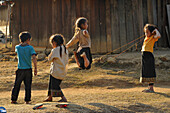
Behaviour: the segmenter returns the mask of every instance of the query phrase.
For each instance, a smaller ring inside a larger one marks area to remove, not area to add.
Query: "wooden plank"
[[[127,43],[132,41],[134,38],[134,34],[133,31],[134,33],[133,26],[133,9],[130,7],[128,6],[132,6],[132,0],[127,0],[129,1],[125,0],[125,4],[126,18],[126,35]],[[132,43],[127,46],[128,47],[129,47],[133,44],[135,43]]]
[[[86,8],[87,4],[87,0],[80,0],[80,8],[81,6],[80,10],[81,12],[81,16],[88,18],[87,17],[87,12]]]
[[[70,8],[71,12],[71,29],[70,27],[71,32],[70,36],[67,38],[70,40],[74,34],[75,30],[74,32],[74,27],[76,19],[76,0],[72,0],[71,3],[71,10]]]
[[[157,25],[157,2],[156,4],[157,0],[153,0],[152,2],[153,10],[153,24],[156,25]]]
[[[19,44],[19,40],[18,36],[20,31],[20,18],[21,20],[20,15],[21,17],[20,13],[21,9],[20,11],[21,2],[20,1],[16,1],[16,3],[12,9],[12,16],[13,14],[11,22],[12,26],[12,33],[13,31],[12,36],[13,37],[12,44],[12,48],[13,52],[15,49],[15,45]]]
[[[165,26],[165,28],[168,40],[169,46],[170,44],[170,36],[168,28],[168,26]]]
[[[120,39],[119,28],[119,24],[118,9],[118,0],[111,0],[111,31],[112,35],[111,33],[112,41],[112,43],[113,47],[112,45],[113,48],[111,49],[116,49],[120,47]],[[120,49],[116,51],[113,53],[117,53],[120,52]]]
[[[65,10],[64,14],[65,12],[65,17],[66,18],[62,19],[66,21],[64,22],[65,24],[64,28],[65,26],[65,32],[62,34],[65,36],[65,40],[68,41],[69,41],[69,37],[71,33],[70,29],[71,27],[71,23],[70,25],[71,21],[71,12],[70,8],[71,4],[70,2],[72,1],[69,0],[65,0],[65,6],[66,6]]]
[[[141,15],[137,13],[139,13],[138,2],[138,0],[133,0],[132,4],[133,10],[133,28],[134,32],[133,30],[134,36],[133,40],[134,38],[134,40],[138,38],[140,35],[140,30],[141,26],[139,26],[139,19],[142,19],[137,16]],[[137,48],[135,47],[132,48],[133,50]],[[142,27],[142,29],[143,29],[143,28]]]
[[[81,16],[82,16],[81,13],[81,2],[80,1],[82,0],[76,0],[76,16],[77,18]]]
[[[52,34],[52,6],[51,8],[52,4],[52,1],[48,1],[47,4],[47,8],[48,8],[47,12],[48,18],[46,18],[47,20],[47,34],[46,41],[47,39],[46,44],[46,48],[51,47],[51,45],[49,43],[49,39]]]
[[[98,8],[97,10],[96,7],[97,9],[96,5],[98,5],[98,1],[91,0],[90,2],[91,6],[90,5],[91,12],[90,17],[91,25],[90,23],[91,34],[90,34],[92,42],[92,53],[96,53],[100,51],[100,40],[99,39],[100,35],[98,31],[99,31],[99,25],[98,14],[96,16],[96,13],[98,13]]]
[[[161,46],[162,44],[162,47],[167,47],[168,45],[168,40],[166,34],[165,26],[167,25],[167,17],[166,8],[166,4],[167,0],[163,0],[163,8],[162,6],[163,10],[163,26],[162,30],[163,28],[162,38],[161,36],[162,42]]]
[[[100,6],[99,11],[99,16],[100,30],[100,46],[103,48],[100,49],[100,53],[106,53],[107,51],[107,45],[106,30],[106,20],[105,16],[102,15],[105,15],[106,11],[104,10],[106,9],[105,6],[105,4],[106,6],[105,1],[101,0],[100,2],[99,0],[99,8]]]
[[[147,0],[142,0],[143,14],[143,26],[147,24],[148,22],[148,13],[147,4]]]
[[[44,15],[47,15],[47,4],[46,6],[47,2],[48,1],[44,0],[43,2],[40,0],[38,0],[38,9],[39,23],[39,30],[38,34],[39,32],[38,37],[38,46],[46,46],[46,43],[47,39],[46,41],[47,33],[47,21],[45,17],[44,19]]]
[[[139,33],[140,36],[144,34],[143,29],[144,25],[143,27],[144,23],[143,18],[143,14],[142,1],[140,0],[138,0],[138,10],[139,8],[138,12],[139,24],[140,29],[139,27],[139,29],[140,35]]]
[[[153,17],[153,3],[152,5],[153,1],[152,3],[153,0],[147,0],[147,5],[148,3],[147,7],[148,5],[148,21],[150,24],[154,24]]]
[[[55,7],[56,5],[56,10],[57,10],[55,14],[56,24],[56,26],[60,26],[61,27],[57,27],[56,32],[57,33],[62,33],[63,29],[62,28],[64,27],[62,23],[63,23],[62,16],[62,0],[56,0],[56,4]]]
[[[158,28],[162,36],[163,30],[162,32],[163,21],[162,23],[163,19],[163,15],[162,10],[163,12],[162,6],[163,2],[162,4],[162,0],[157,0],[158,7],[157,10],[158,19],[157,17],[158,21]],[[161,37],[158,42],[158,46],[161,46],[162,41],[162,37]]]
[[[94,25],[95,29],[94,27],[95,31],[95,38],[94,36],[95,40],[95,44],[96,46],[95,45],[96,49],[96,53],[100,53],[101,51],[101,45],[100,41],[101,43],[99,36],[100,38],[100,27],[99,14],[99,10],[100,6],[99,5],[99,1],[97,1],[99,0],[95,1],[95,18],[94,16],[95,20],[95,27]],[[93,44],[94,44],[94,43],[93,42]]]
[[[138,13],[138,19],[139,27],[138,25],[139,29],[139,36],[135,38],[135,39],[143,35],[144,35],[143,26],[144,28],[143,14],[142,1],[140,0],[138,0],[138,10],[139,8]],[[138,47],[135,49],[139,49],[137,48],[141,49],[142,45],[142,42],[138,43],[136,47]]]
[[[7,16],[8,12],[8,6],[1,6],[0,9],[0,21],[6,21]]]
[[[126,44],[127,42],[126,35],[126,31],[125,27],[126,29],[125,20],[125,9],[124,0],[118,0],[118,4],[119,10],[118,9],[119,21],[119,27],[120,31],[119,29],[120,37],[120,46],[122,46]],[[128,46],[124,46],[126,47],[121,48],[121,52],[122,51]]]
[[[81,0],[82,13],[82,17],[83,15],[86,19],[87,18],[89,25],[90,23],[90,0]],[[88,29],[90,32],[90,27]]]
[[[58,10],[56,6],[57,6],[57,2],[60,0],[52,0],[52,34],[55,34],[57,31],[57,25],[56,27],[57,23],[57,10]]]
[[[167,5],[167,10],[168,22],[169,26],[168,24],[169,28],[169,33],[170,31],[170,5]]]
[[[111,12],[110,4],[110,0],[106,0],[106,36],[107,40],[106,38],[107,42],[107,52],[113,51],[112,50],[112,46],[111,33],[111,16],[110,12]]]
[[[29,20],[29,26],[30,24],[29,29],[31,30],[29,30],[31,34],[32,38],[31,44],[35,46],[39,45],[38,44],[38,24],[39,26],[38,21],[40,21],[36,18],[38,18],[37,6],[38,8],[37,1],[34,1],[30,0],[29,3],[28,7],[29,5],[30,7],[29,8],[29,12],[27,13],[31,13],[28,15],[30,15]]]

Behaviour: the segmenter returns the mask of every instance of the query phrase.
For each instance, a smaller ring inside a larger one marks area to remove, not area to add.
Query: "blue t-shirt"
[[[32,55],[36,54],[36,53],[33,47],[29,45],[24,46],[18,45],[16,46],[15,47],[15,52],[17,53],[18,57],[18,69],[28,69],[32,68],[32,64],[31,59]]]

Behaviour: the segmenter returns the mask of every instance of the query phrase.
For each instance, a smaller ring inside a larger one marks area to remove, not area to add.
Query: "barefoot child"
[[[28,105],[31,100],[31,92],[32,76],[32,68],[31,57],[33,58],[34,68],[34,75],[37,75],[37,66],[36,53],[31,45],[29,45],[31,40],[31,36],[30,33],[26,32],[22,32],[19,34],[19,38],[21,43],[15,47],[15,50],[18,56],[18,68],[16,72],[16,77],[14,86],[12,90],[11,102],[12,104],[16,104],[16,103],[20,89],[20,84],[21,86],[22,81],[24,81],[25,87],[25,101]]]
[[[52,97],[61,97],[61,100],[57,101],[60,102],[67,102],[67,100],[64,95],[60,87],[60,85],[62,81],[65,77],[67,72],[68,56],[68,51],[67,51],[65,46],[64,45],[64,38],[63,36],[59,34],[54,34],[56,35],[52,35],[49,40],[53,48],[51,51],[50,56],[49,54],[48,59],[51,63],[50,72],[51,73],[49,82],[48,95],[47,100],[46,98],[45,102],[49,102],[52,101]]]
[[[144,92],[154,92],[154,88],[153,87],[154,83],[156,80],[155,63],[154,57],[152,53],[153,53],[153,48],[156,41],[158,41],[158,40],[161,36],[156,26],[150,24],[146,24],[144,28],[145,36],[144,42],[142,48],[142,76],[140,79],[140,82],[148,82],[149,84],[148,89],[141,91]]]
[[[88,22],[86,18],[82,17],[78,18],[75,24],[75,33],[72,39],[66,44],[66,48],[68,48],[73,45],[77,43],[78,41],[79,43],[77,53],[76,51],[72,52],[74,53],[76,62],[80,68],[81,69],[90,69],[91,67],[92,59],[91,50],[90,52],[91,45],[91,41],[90,36],[87,30],[88,26],[87,22]]]

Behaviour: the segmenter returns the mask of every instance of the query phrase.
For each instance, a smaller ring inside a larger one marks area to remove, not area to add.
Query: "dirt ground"
[[[141,70],[140,64],[133,65],[123,64],[119,65],[109,64],[104,65],[93,62],[91,70],[79,70],[74,62],[69,64],[67,77],[63,81],[61,86],[65,95],[68,99],[69,105],[67,108],[59,108],[54,106],[60,98],[54,98],[54,102],[48,103],[44,103],[43,108],[37,110],[33,110],[34,105],[38,103],[42,103],[45,98],[46,98],[48,85],[50,63],[46,60],[38,61],[38,75],[33,77],[32,90],[32,103],[29,105],[24,104],[24,97],[25,93],[24,89],[24,85],[22,83],[20,94],[18,100],[18,104],[14,105],[10,104],[11,92],[14,83],[15,77],[15,72],[17,68],[17,62],[11,61],[0,61],[0,105],[6,108],[8,113],[12,112],[19,113],[37,112],[42,113],[46,112],[51,113],[55,112],[70,113],[114,113],[112,112],[119,113],[150,112],[162,113],[166,113],[170,112],[170,68],[166,67],[156,67],[157,77],[157,82],[155,86],[155,93],[146,93],[140,92],[147,87],[147,84],[143,84],[139,83],[139,79]],[[123,53],[119,58],[121,60],[131,60],[135,58],[140,60],[141,56],[140,52]],[[169,55],[170,51],[157,51],[154,53],[156,57],[167,54]]]

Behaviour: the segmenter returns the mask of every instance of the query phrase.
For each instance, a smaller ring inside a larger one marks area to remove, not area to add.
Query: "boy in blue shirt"
[[[37,75],[37,64],[36,53],[34,49],[31,45],[29,45],[31,40],[31,36],[29,32],[21,32],[19,35],[20,42],[21,42],[20,44],[15,46],[15,52],[17,53],[18,57],[18,68],[16,72],[16,77],[14,86],[12,90],[11,102],[12,104],[16,104],[16,103],[20,89],[20,84],[21,86],[22,81],[24,81],[25,87],[25,101],[28,105],[31,100],[31,92],[32,76],[32,65],[31,58],[33,59],[34,69],[34,75]]]

